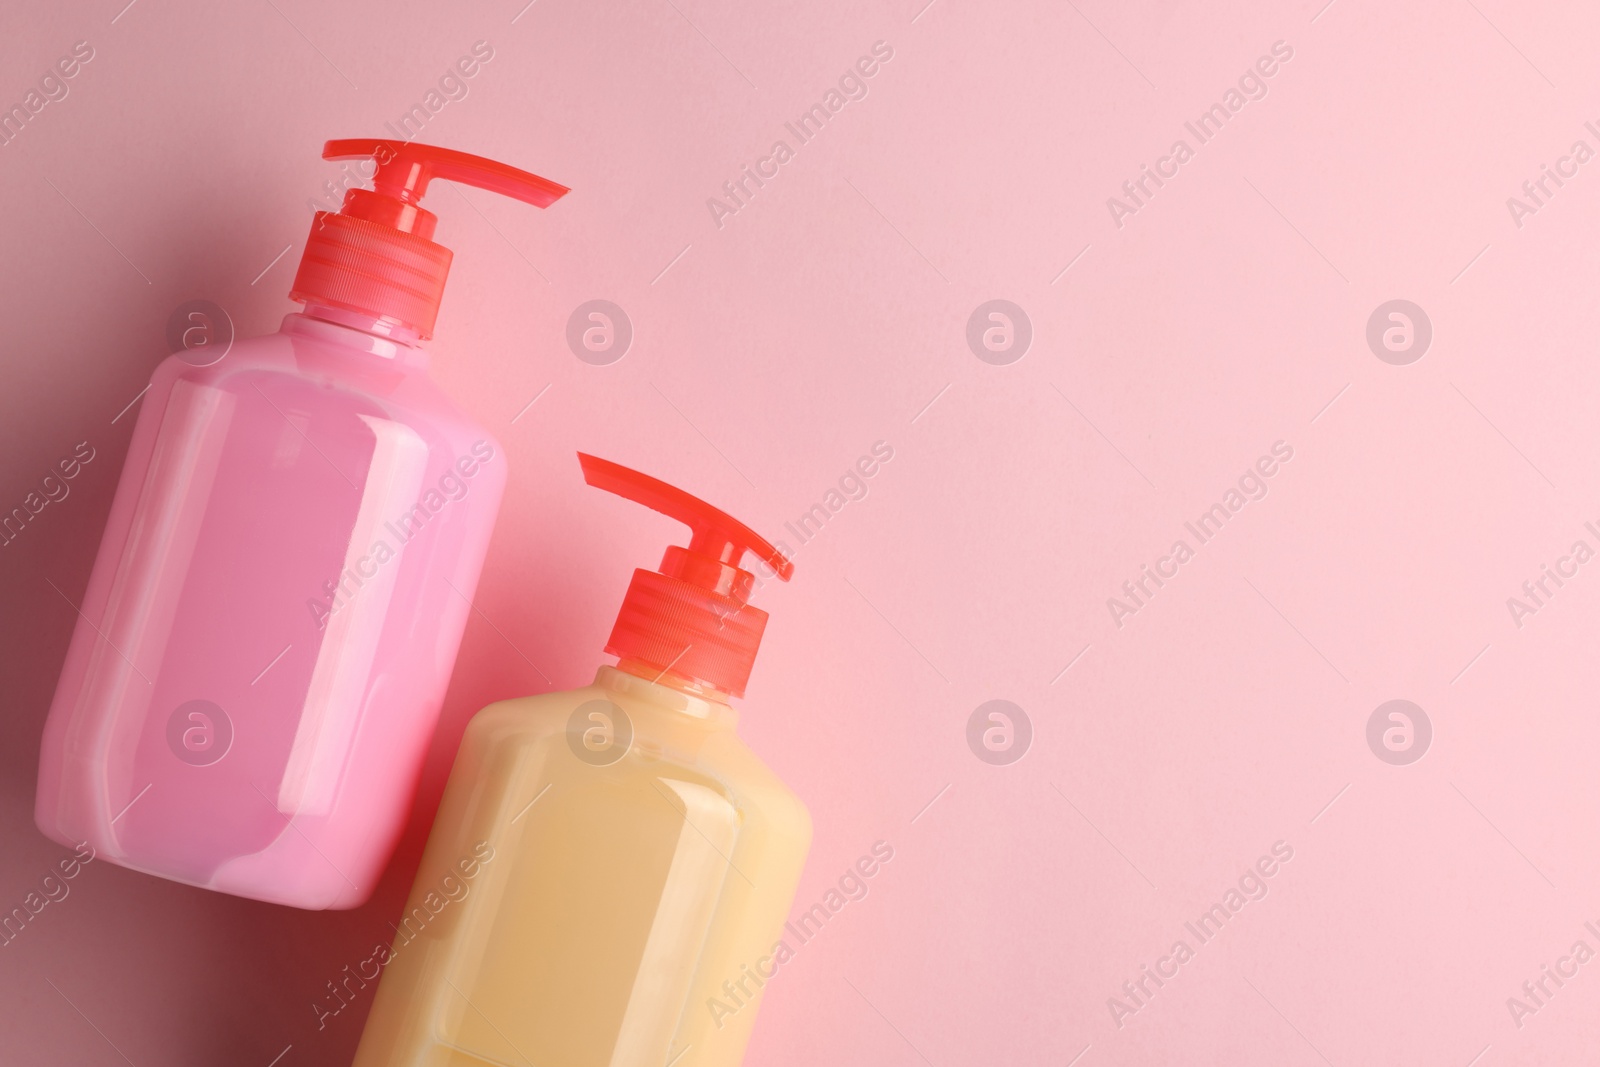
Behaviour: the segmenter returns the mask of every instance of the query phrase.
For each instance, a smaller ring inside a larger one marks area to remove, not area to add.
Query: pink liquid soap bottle
[[[290,296],[305,305],[270,336],[240,342],[207,367],[172,356],[156,368],[144,400],[43,736],[35,815],[40,830],[60,843],[92,845],[98,858],[191,885],[307,909],[351,908],[366,902],[400,834],[459,646],[505,482],[505,457],[492,435],[463,416],[430,379],[423,341],[431,336],[453,253],[431,240],[437,218],[418,203],[434,178],[470,184],[544,208],[568,189],[532,174],[464,153],[399,141],[343,140],[326,143],[324,159],[373,159],[373,190],[349,189],[340,212],[317,212]]]

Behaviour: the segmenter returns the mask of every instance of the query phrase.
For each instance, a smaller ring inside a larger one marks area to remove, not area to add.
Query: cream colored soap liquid
[[[736,711],[719,696],[650,670],[603,667],[590,688],[497,703],[479,712],[467,729],[360,1045],[354,1067],[734,1067],[740,1062],[809,845],[811,822],[801,802],[736,738]]]

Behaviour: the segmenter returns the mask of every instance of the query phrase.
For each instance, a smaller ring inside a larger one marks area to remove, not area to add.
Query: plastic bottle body
[[[736,737],[732,708],[604,667],[586,689],[503,702],[482,710],[468,727],[395,941],[356,1058],[356,1067],[455,1067],[531,1063],[589,1067],[734,1067],[741,1059],[810,842],[810,820],[803,806]]]
[[[152,375],[44,734],[35,815],[41,831],[64,843],[90,842],[100,858],[189,884],[308,909],[355,907],[367,899],[397,840],[448,681],[504,485],[504,458],[494,438],[462,417],[430,380],[420,348],[308,316],[290,315],[281,333],[236,344],[218,363],[201,368],[172,357]]]

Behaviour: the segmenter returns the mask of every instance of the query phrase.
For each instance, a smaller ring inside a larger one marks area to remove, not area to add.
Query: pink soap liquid
[[[426,376],[426,355],[408,342],[321,320],[313,314],[289,316],[283,333],[239,344],[214,366],[196,367],[174,358],[159,368],[147,393],[46,731],[36,812],[42,830],[63,842],[89,841],[105,859],[176,880],[303,908],[353,907],[367,898],[398,836],[438,713],[504,484],[504,461],[491,437],[459,415]]]

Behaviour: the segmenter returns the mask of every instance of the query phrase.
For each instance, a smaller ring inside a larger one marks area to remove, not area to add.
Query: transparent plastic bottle
[[[566,192],[563,187],[478,157],[400,142],[335,141],[326,158],[376,158],[375,190],[351,189],[340,214],[318,213],[291,296],[307,305],[275,334],[241,342],[204,367],[174,355],[158,367],[147,390],[45,731],[36,801],[37,825],[58,842],[92,844],[99,858],[189,884],[303,908],[351,908],[367,900],[401,830],[454,661],[505,482],[505,459],[493,436],[464,416],[431,380],[422,340],[430,336],[452,254],[431,241],[434,217],[416,205],[432,177],[474,182],[543,206]]]
[[[730,697],[742,694],[767,616],[747,603],[754,577],[737,566],[745,550],[754,550],[786,579],[793,567],[776,549],[736,521],[671,486],[602,460],[582,456],[589,481],[688,522],[695,532],[689,548],[669,547],[660,572],[637,571],[605,651],[621,658],[583,689],[500,702],[479,712],[467,729],[395,940],[374,955],[384,971],[355,1067],[472,1067],[527,1064],[596,1067],[732,1067],[740,1062],[766,982],[784,955],[778,944],[811,839],[805,806],[738,740]]]

